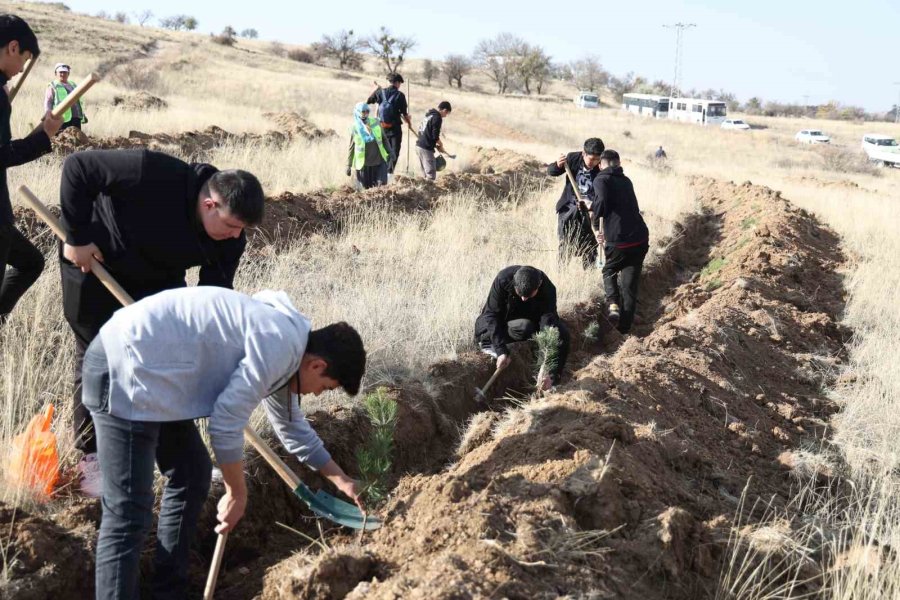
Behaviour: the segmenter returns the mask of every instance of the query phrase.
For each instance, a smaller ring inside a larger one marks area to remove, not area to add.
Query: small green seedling
[[[377,504],[387,498],[387,477],[392,465],[394,434],[398,416],[398,406],[396,401],[389,396],[386,388],[381,387],[366,396],[363,403],[368,417],[373,427],[372,432],[365,445],[358,449],[356,455],[359,469],[367,498]]]
[[[560,342],[560,336],[558,327],[547,327],[536,333],[533,338],[537,346],[537,358],[536,365],[537,371],[536,384],[539,392],[543,380],[545,376],[554,371],[558,365]]]

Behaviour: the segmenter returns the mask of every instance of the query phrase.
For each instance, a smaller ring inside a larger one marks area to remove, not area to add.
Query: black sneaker
[[[484,341],[479,342],[479,347],[480,351],[494,358],[498,358],[497,352],[494,349],[490,342]]]
[[[611,322],[616,323],[620,320],[620,313],[619,306],[614,303],[610,303],[608,310],[608,317]]]

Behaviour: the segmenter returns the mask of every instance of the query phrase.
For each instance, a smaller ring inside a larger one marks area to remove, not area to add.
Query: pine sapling
[[[387,477],[392,465],[394,435],[398,414],[397,402],[387,394],[387,389],[382,387],[366,396],[363,403],[372,427],[372,432],[365,445],[358,449],[356,455],[359,469],[367,498],[377,504],[387,498]]]
[[[546,327],[535,334],[533,338],[537,346],[537,358],[536,365],[537,371],[536,384],[538,393],[542,390],[542,383],[545,377],[554,371],[558,365],[560,345],[560,335],[557,327]]]

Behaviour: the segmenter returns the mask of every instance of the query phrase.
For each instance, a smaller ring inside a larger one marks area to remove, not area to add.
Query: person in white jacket
[[[358,332],[343,321],[312,331],[309,320],[293,307],[286,293],[266,291],[252,296],[219,287],[191,287],[161,292],[116,312],[86,351],[83,370],[84,404],[90,409],[96,431],[102,483],[102,517],[97,548],[96,573],[96,598],[137,598],[139,591],[139,558],[152,522],[154,463],[166,478],[159,515],[153,597],[184,597],[187,585],[188,552],[202,507],[209,493],[212,463],[193,419],[207,417],[211,445],[224,479],[225,493],[218,505],[218,532],[232,531],[243,515],[248,497],[243,470],[243,431],[254,409],[262,402],[275,433],[288,451],[333,482],[337,488],[363,508],[356,483],[337,465],[300,410],[299,395],[341,388],[352,396],[358,394],[367,356]]]

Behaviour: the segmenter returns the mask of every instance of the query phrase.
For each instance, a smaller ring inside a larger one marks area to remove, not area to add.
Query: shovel
[[[589,213],[585,199],[583,197],[568,163],[566,163],[565,166],[566,173],[578,201],[580,209]],[[602,268],[603,264],[603,257],[604,249],[600,246],[597,253],[596,264],[597,268]],[[587,215],[595,238],[599,237],[600,233],[599,229],[595,227],[592,219],[590,219],[590,214]]]
[[[26,79],[37,61],[37,57],[30,58],[26,67],[13,88],[8,92],[8,99],[10,103],[14,100]]]
[[[483,388],[475,388],[475,398],[476,402],[487,402],[488,400],[486,394],[504,369],[508,366],[509,362],[502,368],[497,368],[484,386]]]
[[[381,527],[381,522],[376,518],[369,518],[355,505],[342,501],[321,490],[314,494],[299,478],[268,446],[249,425],[244,428],[244,435],[259,453],[288,485],[300,499],[304,501],[315,514],[350,528],[372,530]],[[17,189],[25,201],[61,240],[65,240],[65,233],[60,223],[45,206],[26,186],[22,185]],[[108,290],[124,305],[134,304],[134,300],[115,280],[99,261],[92,259],[92,271]]]

